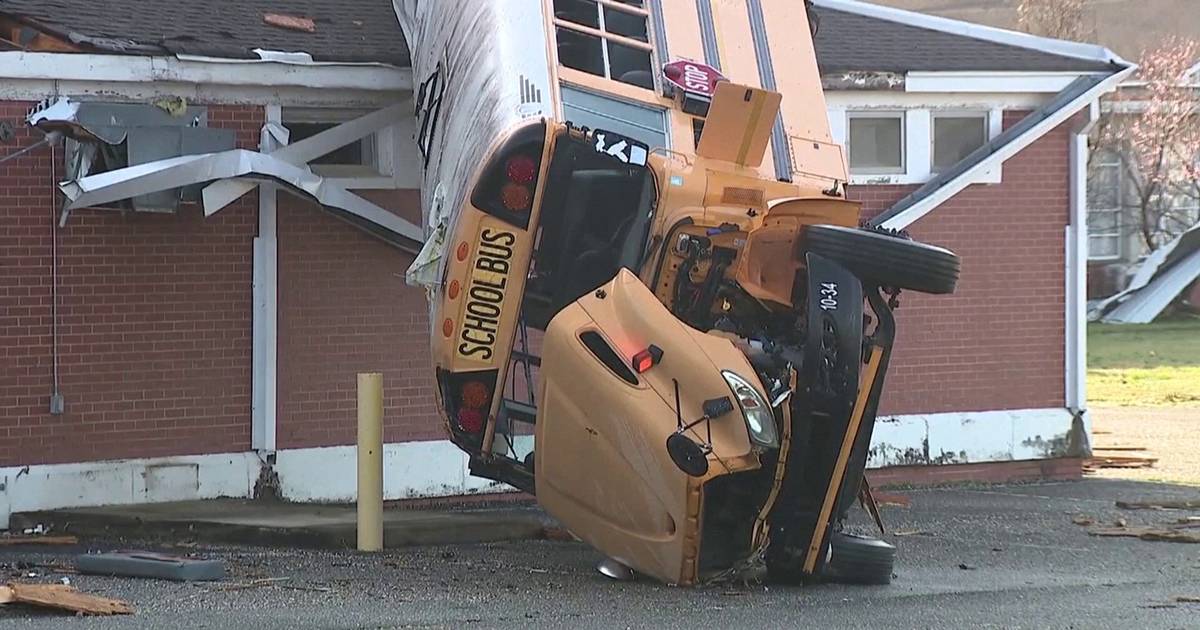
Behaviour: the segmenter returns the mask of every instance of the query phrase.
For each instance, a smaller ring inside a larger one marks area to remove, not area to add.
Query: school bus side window
[[[654,89],[654,76],[652,70],[652,44],[650,39],[649,16],[643,0],[613,0],[606,2],[591,0],[554,0],[554,20],[559,59],[562,66],[649,89]]]

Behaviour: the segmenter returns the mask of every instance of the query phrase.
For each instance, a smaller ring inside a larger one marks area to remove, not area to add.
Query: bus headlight
[[[743,413],[751,441],[755,444],[763,447],[774,448],[779,447],[779,440],[773,412],[766,402],[758,392],[746,379],[731,371],[722,371],[722,375],[731,389],[738,404]]]

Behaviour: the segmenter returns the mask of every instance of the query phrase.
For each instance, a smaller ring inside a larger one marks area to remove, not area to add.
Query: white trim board
[[[816,6],[852,13],[864,16],[996,43],[1039,51],[1049,54],[1086,60],[1124,64],[1128,63],[1113,52],[1102,46],[1041,37],[1013,31],[883,6],[855,0],[813,0]]]
[[[958,412],[880,417],[875,426],[868,463],[869,468],[906,465],[976,463],[1044,459],[1055,457],[1055,452],[1065,449],[1072,426],[1072,414],[1064,408]]]
[[[0,468],[0,530],[7,529],[9,513],[77,507],[210,499],[222,497],[251,498],[263,464],[254,452],[229,453]],[[1071,427],[1071,413],[1062,408],[1006,411],[964,412],[882,417],[876,425],[869,467],[930,463],[977,463],[1047,458],[1049,445],[1064,444]],[[467,456],[447,440],[384,444],[384,494],[386,500],[493,493],[513,490],[507,486],[469,475]],[[356,446],[342,446],[277,450],[275,467],[280,495],[285,499],[298,502],[350,502],[356,497]]]
[[[0,100],[39,101],[48,97],[64,95],[81,100],[88,98],[108,101],[147,102],[163,97],[182,97],[193,103],[216,105],[263,105],[284,103],[289,106],[320,107],[349,107],[378,108],[404,99],[410,94],[408,90],[394,91],[362,89],[333,90],[322,88],[257,86],[236,86],[193,84],[174,82],[144,82],[124,81],[116,82],[77,80],[31,79],[0,79]]]
[[[0,77],[6,80],[27,79],[46,79],[58,81],[121,82],[171,82],[194,84],[235,86],[304,87],[338,90],[412,91],[412,74],[410,69],[404,68],[351,65],[330,65],[308,66],[269,62],[255,63],[251,70],[243,64],[198,60],[184,60],[168,56],[137,56],[49,53],[17,51],[0,52]]]

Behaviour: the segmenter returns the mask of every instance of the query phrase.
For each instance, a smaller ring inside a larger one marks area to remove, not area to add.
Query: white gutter
[[[1064,359],[1065,401],[1067,408],[1081,418],[1088,446],[1092,443],[1091,417],[1087,410],[1086,380],[1087,362],[1087,274],[1088,252],[1087,206],[1088,155],[1089,151],[1088,136],[1100,117],[1099,102],[1093,101],[1089,107],[1087,120],[1076,128],[1070,137],[1070,220],[1065,229],[1065,355]]]
[[[888,7],[855,0],[814,0],[813,5],[926,29],[1043,52],[1048,54],[1100,62],[1125,65],[1129,63],[1105,47],[1101,46],[1035,36],[1024,33]]]
[[[907,208],[882,222],[881,227],[892,229],[904,229],[975,182],[986,173],[999,166],[1044,135],[1068,120],[1079,111],[1112,90],[1122,81],[1136,70],[1136,66],[1130,66],[1110,76],[1047,116],[1018,137],[997,148],[992,154],[943,184],[936,190]]]
[[[5,80],[36,80],[145,83],[155,82],[252,87],[294,87],[339,90],[405,91],[412,89],[412,74],[409,68],[355,64],[300,64],[271,61],[255,61],[252,71],[245,64],[209,58],[180,58],[169,56],[140,56],[77,54],[7,51],[0,53],[0,67]]]

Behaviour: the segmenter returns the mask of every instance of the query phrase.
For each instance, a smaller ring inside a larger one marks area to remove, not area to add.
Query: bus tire
[[[828,581],[848,584],[871,585],[890,585],[893,575],[896,547],[882,540],[841,532],[834,532],[831,538],[831,557],[825,568],[824,576]]]
[[[884,232],[830,225],[812,225],[805,230],[804,243],[807,250],[837,262],[866,282],[889,288],[903,289],[932,294],[949,294],[955,291],[960,271],[960,257],[947,249],[910,240]]]

